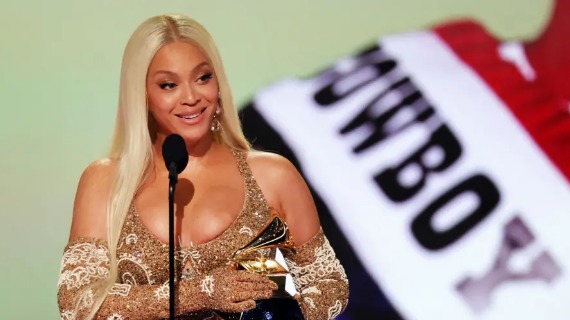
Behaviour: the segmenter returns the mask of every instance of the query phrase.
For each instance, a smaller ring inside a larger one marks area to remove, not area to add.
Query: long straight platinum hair
[[[149,66],[157,51],[166,44],[179,41],[187,41],[199,47],[204,53],[214,70],[220,93],[220,102],[223,112],[220,121],[221,130],[214,132],[214,140],[235,149],[250,150],[250,145],[244,137],[220,54],[211,36],[205,28],[195,20],[183,15],[170,14],[152,17],[143,22],[134,32],[127,43],[122,62],[118,111],[112,144],[108,157],[117,162],[117,172],[107,210],[107,240],[110,252],[110,276],[106,281],[95,284],[83,292],[76,305],[76,315],[86,294],[94,295],[93,304],[86,319],[92,319],[102,304],[107,294],[118,279],[117,259],[116,255],[118,243],[124,221],[137,191],[147,174],[154,164],[151,138],[154,133],[149,117],[146,89],[146,79]]]

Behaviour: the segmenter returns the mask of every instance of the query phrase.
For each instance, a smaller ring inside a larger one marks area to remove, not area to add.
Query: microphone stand
[[[170,315],[169,320],[175,320],[175,269],[174,246],[174,202],[175,188],[178,181],[178,175],[176,166],[176,162],[171,162],[169,166],[169,301]]]

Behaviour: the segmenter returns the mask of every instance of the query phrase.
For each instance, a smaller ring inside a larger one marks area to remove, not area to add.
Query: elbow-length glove
[[[324,234],[321,228],[317,234],[306,243],[297,248],[295,254],[285,252],[284,256],[298,293],[295,298],[299,303],[306,320],[326,320],[333,319],[341,313],[347,305],[349,293],[348,282],[344,269],[337,258],[328,240]]]

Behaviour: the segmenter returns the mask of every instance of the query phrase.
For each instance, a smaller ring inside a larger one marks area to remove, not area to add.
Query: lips
[[[207,107],[204,108],[198,111],[193,110],[189,112],[183,112],[175,114],[180,120],[181,123],[185,125],[195,125],[199,123],[204,119],[206,112]]]
[[[196,112],[187,112],[176,114],[175,115],[180,118],[187,119],[194,119],[200,116],[206,109],[206,107]]]

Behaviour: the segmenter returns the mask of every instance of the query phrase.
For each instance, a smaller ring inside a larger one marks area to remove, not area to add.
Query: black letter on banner
[[[406,201],[415,195],[425,184],[427,173],[443,171],[449,167],[458,159],[462,152],[461,146],[456,138],[446,125],[442,125],[436,130],[432,134],[428,142],[398,166],[387,169],[375,176],[375,181],[387,196],[392,200],[396,202]],[[417,183],[411,186],[405,186],[400,183],[398,178],[402,171],[411,165],[416,165],[421,168],[423,174]],[[430,167],[422,162],[422,156],[433,147],[439,147],[444,153],[444,157],[440,164]]]
[[[355,62],[354,68],[346,72],[342,73],[333,69],[325,71],[317,77],[317,81],[326,82],[325,86],[315,93],[314,98],[315,102],[321,106],[328,106],[337,102],[345,98],[386,74],[392,71],[397,65],[395,61],[384,54],[377,45],[353,58]],[[335,92],[334,86],[341,81],[347,81],[351,77],[355,77],[354,83],[351,83],[351,87],[344,92]],[[374,75],[366,78],[357,79],[359,73],[363,73],[368,69],[374,70]]]
[[[359,144],[353,148],[353,152],[359,153],[380,142],[386,138],[402,131],[419,121],[423,122],[434,114],[434,110],[409,78],[406,77],[393,84],[375,98],[352,120],[339,131],[344,135],[364,125],[367,125],[373,128],[373,132]],[[394,120],[398,113],[407,111],[407,109],[411,110],[414,116],[404,122],[389,126],[390,122]],[[395,103],[390,97],[390,95],[401,95],[401,100]],[[386,110],[378,115],[379,112],[373,109],[379,109]]]
[[[483,175],[476,175],[460,183],[434,201],[417,216],[412,223],[411,228],[412,232],[419,243],[425,248],[429,250],[439,250],[446,247],[456,241],[488,216],[497,205],[500,199],[500,195],[498,190],[492,181]],[[432,226],[433,217],[444,207],[459,195],[466,192],[472,192],[476,194],[480,201],[478,207],[460,222],[448,230],[441,232],[434,230]]]

